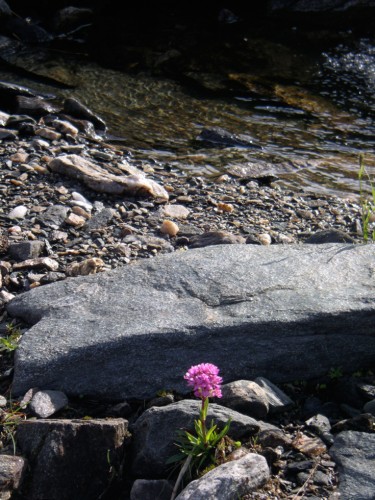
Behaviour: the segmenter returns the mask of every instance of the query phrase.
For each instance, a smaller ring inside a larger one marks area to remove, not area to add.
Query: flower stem
[[[206,426],[206,422],[208,403],[208,398],[202,398],[202,405],[201,414],[202,432],[204,445],[207,446],[207,439],[206,437],[207,433]]]

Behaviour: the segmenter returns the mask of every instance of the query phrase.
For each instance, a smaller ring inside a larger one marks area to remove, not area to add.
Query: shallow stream
[[[276,43],[243,38],[240,56],[245,58],[262,47],[259,67],[244,65],[246,71],[213,71],[210,66],[205,74],[200,65],[198,71],[188,73],[190,80],[199,84],[190,86],[162,76],[152,76],[146,72],[129,73],[103,68],[96,64],[70,58],[56,58],[53,64],[72,78],[77,87],[67,90],[56,89],[1,71],[0,78],[64,96],[75,96],[105,119],[112,135],[124,138],[120,146],[129,149],[135,158],[174,165],[183,170],[202,175],[218,175],[235,166],[244,166],[260,160],[274,166],[282,185],[293,189],[302,188],[309,191],[331,193],[341,196],[358,193],[358,173],[359,155],[363,153],[369,174],[375,175],[374,121],[375,101],[375,45],[373,40],[363,39],[338,44],[327,51],[308,53]],[[208,147],[196,140],[202,127],[220,127],[231,133],[250,135],[263,150],[235,147]]]

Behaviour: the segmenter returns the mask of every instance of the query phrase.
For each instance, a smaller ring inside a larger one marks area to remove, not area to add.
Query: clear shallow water
[[[268,69],[226,76],[208,75],[208,85],[214,86],[218,83],[230,90],[225,97],[203,95],[171,80],[139,74],[133,75],[100,67],[96,64],[58,61],[78,84],[74,90],[52,90],[59,95],[75,96],[104,118],[111,134],[124,138],[123,147],[130,150],[135,158],[169,164],[190,172],[202,175],[217,175],[232,167],[262,160],[277,166],[281,184],[288,187],[346,196],[358,192],[359,185],[357,180],[359,154],[363,154],[369,173],[375,176],[375,126],[374,122],[375,100],[375,45],[369,40],[361,40],[351,45],[341,45],[313,57],[297,53],[290,55],[297,62],[286,68],[279,60]],[[263,151],[241,148],[205,148],[196,139],[202,127],[219,126],[232,133],[249,135],[263,147]],[[52,89],[18,77],[11,80],[45,91]],[[1,79],[10,80],[3,72]]]

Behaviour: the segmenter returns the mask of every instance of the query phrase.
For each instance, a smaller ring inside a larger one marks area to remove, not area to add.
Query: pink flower
[[[193,388],[195,396],[204,399],[211,397],[216,397],[221,398],[222,396],[220,386],[222,382],[222,378],[218,375],[220,370],[215,365],[208,363],[204,363],[190,367],[184,377],[188,384]]]

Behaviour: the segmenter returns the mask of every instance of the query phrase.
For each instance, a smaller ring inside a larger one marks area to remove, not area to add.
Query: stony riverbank
[[[361,242],[361,209],[357,201],[303,193],[291,193],[278,188],[276,179],[260,174],[225,174],[215,179],[190,176],[166,165],[133,161],[131,154],[113,144],[106,138],[102,121],[76,102],[73,112],[67,105],[57,109],[48,108],[50,101],[34,95],[26,96],[16,89],[17,107],[2,113],[0,188],[1,197],[0,216],[1,335],[8,338],[11,331],[6,305],[12,298],[34,288],[75,276],[100,273],[163,253],[184,252],[194,248],[225,243],[260,245],[282,245],[333,242]],[[327,448],[333,443],[333,435],[344,430],[359,432],[358,441],[373,431],[373,415],[363,416],[365,403],[373,399],[374,376],[370,372],[358,373],[357,378],[345,377],[338,371],[333,371],[323,380],[290,384],[283,388],[289,398],[272,387],[268,396],[253,401],[254,390],[226,399],[227,406],[268,422],[249,423],[241,412],[234,415],[234,424],[247,450],[265,456],[269,470],[266,484],[244,498],[332,498],[337,485],[336,463],[342,465],[340,451],[334,460]],[[5,425],[10,414],[19,422],[27,417],[39,415],[37,423],[59,427],[59,423],[47,417],[64,418],[65,434],[74,421],[88,416],[99,420],[105,417],[128,419],[133,437],[133,449],[129,446],[127,433],[122,429],[121,453],[125,453],[125,484],[120,481],[116,491],[118,498],[128,498],[134,479],[149,479],[149,484],[137,484],[131,499],[146,498],[152,491],[153,468],[157,465],[163,469],[165,458],[162,453],[152,457],[159,444],[152,441],[152,436],[160,436],[160,430],[148,434],[149,442],[136,451],[145,436],[139,417],[150,430],[160,421],[164,422],[163,438],[167,449],[173,446],[174,436],[169,433],[176,420],[188,422],[196,416],[196,408],[183,400],[179,394],[164,394],[154,400],[109,402],[70,397],[68,406],[54,410],[46,416],[37,404],[16,410],[11,398],[12,356],[3,350],[1,371],[3,444],[5,454],[11,454],[12,443]],[[27,424],[19,434],[27,457],[36,470],[49,455],[39,459],[27,452],[28,446],[22,435],[28,435]],[[268,411],[274,390],[285,402],[275,411]],[[106,473],[100,486],[114,484],[112,473]],[[254,434],[257,425],[265,433],[260,440]],[[148,470],[140,465],[148,449]],[[305,422],[316,415],[325,416],[317,422]],[[352,446],[352,432],[342,446]],[[20,498],[29,498],[25,490],[20,489]],[[269,423],[278,427],[276,438]],[[215,419],[224,411],[216,409]],[[165,408],[165,413],[158,413],[157,408]],[[228,387],[228,394],[236,388]],[[30,477],[25,484],[30,487]]]
[[[279,188],[275,179],[261,172],[247,174],[241,170],[212,179],[190,176],[167,165],[132,161],[132,157],[123,149],[110,144],[95,132],[91,123],[72,116],[70,124],[66,124],[67,115],[48,114],[47,100],[36,109],[35,99],[32,110],[34,117],[18,115],[26,109],[20,105],[16,115],[2,114],[2,142],[0,149],[2,167],[0,173],[1,210],[0,215],[2,274],[2,289],[1,300],[3,304],[13,295],[55,280],[63,279],[71,273],[84,274],[95,272],[99,269],[111,269],[139,258],[147,258],[156,254],[221,243],[280,244],[312,242],[361,241],[361,210],[358,201],[303,193],[292,193]],[[138,185],[131,186],[125,194],[103,193],[100,184],[108,173],[119,176],[129,174],[164,187],[164,194],[160,197]],[[54,158],[73,158],[73,156],[102,169],[97,175],[98,188],[84,178],[84,172],[66,167],[62,174],[52,170],[50,166]],[[95,259],[85,271],[71,268],[87,259]],[[346,234],[333,233],[339,230]]]

